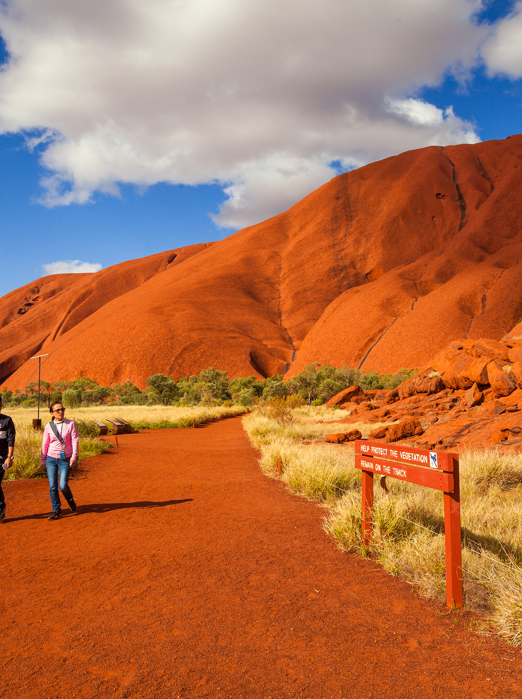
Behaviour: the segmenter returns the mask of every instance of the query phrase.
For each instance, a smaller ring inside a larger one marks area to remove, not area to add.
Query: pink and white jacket
[[[65,451],[66,457],[70,457],[74,460],[77,460],[79,439],[78,435],[77,426],[73,420],[64,419],[62,425],[56,425],[59,433],[65,443]],[[55,435],[48,423],[45,427],[43,437],[41,455],[41,461],[42,467],[45,467],[47,455],[54,458],[59,458],[62,450],[62,443]]]

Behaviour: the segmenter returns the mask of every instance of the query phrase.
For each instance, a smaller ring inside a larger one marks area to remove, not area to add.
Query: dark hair
[[[50,413],[52,414],[54,410],[54,406],[58,404],[62,405],[63,408],[63,403],[60,401],[54,401],[50,406]]]

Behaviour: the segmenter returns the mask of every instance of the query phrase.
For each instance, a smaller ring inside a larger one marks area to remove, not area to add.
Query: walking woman
[[[76,466],[78,455],[78,445],[79,441],[77,428],[74,421],[65,419],[65,409],[61,402],[54,402],[50,407],[52,419],[45,427],[43,436],[41,456],[41,463],[42,469],[46,468],[50,487],[50,494],[53,512],[47,519],[56,520],[62,516],[59,489],[67,501],[72,512],[75,512],[77,508],[68,481],[71,470]]]
[[[2,397],[0,394],[0,522],[4,521],[6,513],[6,505],[3,490],[1,484],[6,470],[12,466],[14,457],[14,447],[16,434],[14,425],[11,417],[1,413],[2,407]]]

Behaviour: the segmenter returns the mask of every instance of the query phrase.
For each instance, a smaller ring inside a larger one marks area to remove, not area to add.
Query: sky
[[[522,0],[199,0],[1,0],[0,7],[0,124],[1,296],[46,274],[95,271],[123,261],[200,242],[214,241],[284,211],[337,174],[413,148],[500,139],[522,131]]]

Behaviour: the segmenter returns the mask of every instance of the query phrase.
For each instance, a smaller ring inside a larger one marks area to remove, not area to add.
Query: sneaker
[[[6,505],[4,502],[1,506],[0,504],[0,522],[3,522],[5,518],[6,510]]]
[[[76,512],[77,508],[77,506],[73,498],[68,503],[72,512]]]
[[[62,517],[62,515],[61,511],[53,511],[53,512],[49,517],[48,515],[48,520],[56,520]]]

